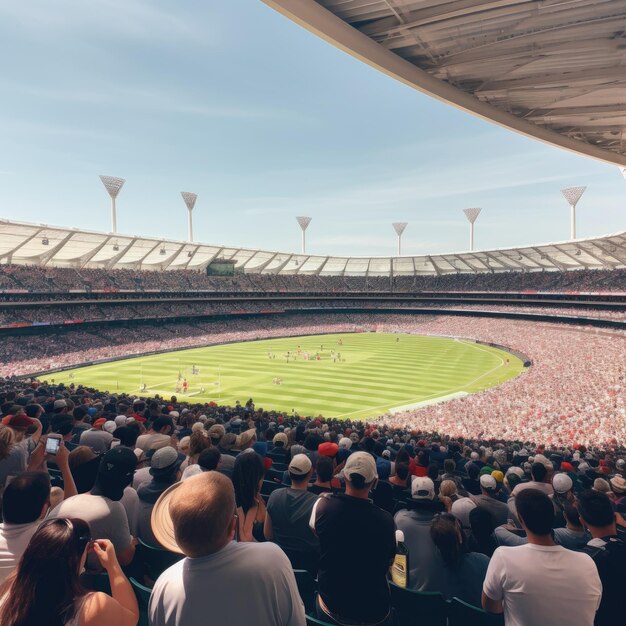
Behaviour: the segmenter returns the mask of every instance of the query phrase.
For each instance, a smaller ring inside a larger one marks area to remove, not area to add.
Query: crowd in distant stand
[[[20,375],[101,359],[160,350],[254,339],[361,330],[429,334],[468,338],[503,345],[526,355],[533,363],[523,374],[500,386],[444,403],[382,417],[385,423],[436,430],[456,436],[480,437],[489,432],[492,436],[539,441],[552,445],[572,442],[608,445],[615,441],[626,443],[626,359],[626,336],[617,332],[601,333],[586,328],[499,319],[428,316],[409,318],[401,315],[329,314],[274,318],[229,320],[191,324],[168,324],[94,329],[90,332],[70,331],[54,335],[20,336],[0,344],[0,374],[5,376]]]
[[[518,291],[531,290],[554,291],[626,291],[626,269],[525,272],[463,273],[415,276],[333,276],[298,274],[293,275],[275,274],[238,274],[234,276],[208,276],[201,271],[184,270],[158,271],[122,269],[81,269],[12,265],[0,265],[0,290],[24,290],[32,292],[66,292],[70,290],[99,291],[157,291],[180,292],[204,291],[241,292],[295,292],[396,291],[400,292],[427,291]]]
[[[378,309],[392,308],[443,309],[459,309],[473,311],[491,311],[558,316],[571,316],[622,321],[626,321],[626,308],[619,310],[600,309],[585,307],[583,303],[578,307],[561,307],[495,304],[489,303],[482,304],[410,301],[352,300],[338,299],[327,300],[277,301],[238,300],[231,303],[227,300],[216,302],[170,302],[164,301],[157,303],[109,304],[102,302],[98,304],[80,305],[69,302],[54,306],[35,305],[31,306],[7,307],[0,309],[0,325],[33,324],[61,324],[69,320],[76,321],[124,320],[133,319],[153,319],[157,318],[210,316],[228,314],[297,310],[310,308],[321,309],[363,308],[374,307]]]
[[[0,482],[3,522],[0,526],[0,623],[4,626],[135,626],[140,618],[155,626],[200,626],[206,624],[305,626],[305,610],[328,624],[385,625],[420,616],[404,613],[400,593],[388,580],[415,591],[439,593],[447,602],[456,599],[504,616],[505,626],[614,626],[626,612],[622,570],[626,557],[626,448],[614,445],[596,448],[569,442],[564,445],[508,440],[487,431],[480,438],[442,435],[422,427],[282,415],[257,408],[252,399],[232,407],[179,403],[175,397],[147,399],[48,382],[0,380]],[[295,570],[305,573],[319,593],[316,597],[297,584]],[[101,592],[104,577],[110,589]]]

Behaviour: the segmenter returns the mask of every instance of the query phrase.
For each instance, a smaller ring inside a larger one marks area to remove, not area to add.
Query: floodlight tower
[[[586,190],[586,186],[582,186],[580,187],[574,187],[562,189],[561,192],[570,206],[571,210],[571,238],[572,240],[576,239],[576,206],[581,197]]]
[[[306,254],[306,242],[305,233],[312,219],[311,217],[303,216],[296,217],[302,231],[302,254]]]
[[[181,195],[187,207],[188,211],[188,241],[191,242],[193,241],[193,233],[192,214],[197,198],[197,194],[189,192],[181,192]]]
[[[100,175],[100,178],[111,198],[111,207],[112,229],[113,234],[117,232],[116,213],[116,199],[122,187],[126,181],[124,179],[115,177]]]
[[[470,251],[474,251],[474,224],[479,215],[481,211],[481,208],[468,208],[463,210],[465,215],[470,224]]]
[[[401,238],[404,231],[407,225],[407,222],[401,222],[399,223],[393,223],[392,225],[397,235],[398,252],[398,256],[401,256]]]

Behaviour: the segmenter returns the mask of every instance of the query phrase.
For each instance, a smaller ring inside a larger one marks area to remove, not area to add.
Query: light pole
[[[581,197],[586,190],[586,186],[579,187],[574,187],[562,189],[561,192],[571,208],[571,238],[572,240],[576,239],[576,206]]]
[[[112,230],[113,234],[117,232],[116,214],[116,199],[122,187],[126,181],[124,179],[115,177],[100,175],[100,178],[111,198],[111,208]]]
[[[468,208],[463,210],[465,215],[470,224],[470,251],[474,251],[474,224],[479,215],[481,211],[481,208]]]
[[[303,216],[298,216],[296,218],[299,225],[302,231],[302,254],[306,254],[306,242],[305,233],[312,219],[311,217]]]
[[[197,198],[197,194],[189,192],[181,192],[181,195],[187,207],[188,211],[188,241],[191,242],[193,241],[193,233],[192,214]]]
[[[401,238],[404,231],[407,225],[407,222],[400,222],[398,223],[393,223],[392,225],[397,235],[398,252],[398,256],[401,256]]]

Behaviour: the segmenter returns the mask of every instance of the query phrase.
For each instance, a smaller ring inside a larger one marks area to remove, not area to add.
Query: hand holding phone
[[[61,435],[49,435],[46,440],[45,450],[47,454],[56,455],[60,447],[61,443]]]

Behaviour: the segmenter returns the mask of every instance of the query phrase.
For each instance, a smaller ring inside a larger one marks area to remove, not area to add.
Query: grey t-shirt
[[[103,496],[92,495],[88,493],[77,495],[64,500],[51,511],[49,517],[54,518],[66,517],[82,519],[90,525],[91,535],[94,539],[109,539],[113,544],[117,554],[123,551],[130,546],[132,539],[130,532],[126,511],[122,503],[111,500]]]
[[[267,505],[267,512],[271,519],[274,540],[283,550],[304,551],[319,551],[319,540],[312,531],[309,525],[312,509],[319,496],[310,492],[291,488],[276,489],[270,496]]]
[[[80,437],[79,444],[82,445],[87,446],[93,450],[97,454],[101,454],[109,450],[113,437],[111,433],[97,429],[91,429],[83,432]]]
[[[4,459],[0,460],[0,491],[2,491],[6,485],[7,477],[13,477],[26,470],[28,459],[28,453],[24,445],[15,445]]]

